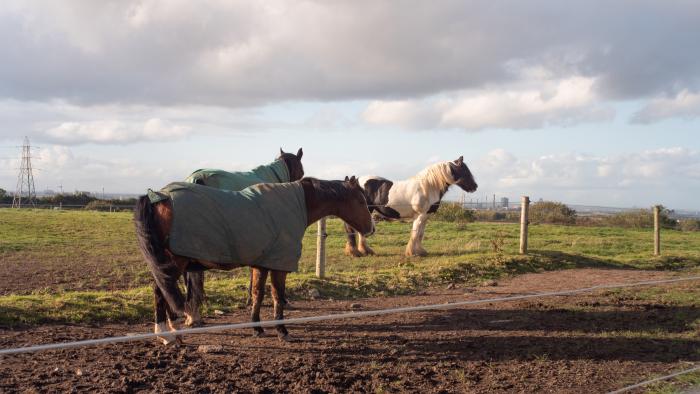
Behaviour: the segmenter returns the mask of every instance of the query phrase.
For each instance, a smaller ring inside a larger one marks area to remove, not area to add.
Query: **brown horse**
[[[184,207],[186,198],[176,204],[167,198],[155,203],[147,196],[140,196],[134,215],[137,238],[142,252],[154,277],[155,323],[155,333],[178,330],[187,314],[185,307],[185,299],[178,285],[178,280],[185,272],[212,269],[228,270],[245,265],[251,265],[253,280],[253,304],[251,316],[253,322],[260,321],[260,309],[264,295],[265,281],[270,270],[275,319],[282,320],[286,276],[289,271],[274,270],[266,268],[265,256],[249,261],[213,261],[176,253],[172,249],[181,250],[173,245],[176,211],[189,208],[202,209],[198,206]],[[182,182],[181,187],[208,189],[206,193],[236,193],[243,194],[253,189],[264,198],[266,193],[274,193],[275,188],[298,185],[302,191],[306,217],[300,234],[286,229],[276,229],[276,237],[295,235],[288,241],[297,246],[300,254],[304,228],[323,217],[331,215],[337,216],[361,233],[370,235],[375,229],[362,191],[354,176],[343,181],[323,181],[308,177],[290,184],[263,184],[237,192],[223,191]],[[190,233],[194,245],[212,240],[207,234]],[[288,330],[282,324],[275,327],[281,340],[289,340]],[[164,335],[159,339],[166,344],[179,339],[169,335]],[[260,335],[264,334],[263,328],[257,327],[254,334]],[[190,222],[180,222],[179,229],[186,228]],[[292,209],[294,205],[290,203],[288,208],[285,204],[281,209]],[[299,255],[288,256],[298,262]],[[281,258],[278,252],[274,258]],[[258,261],[254,266],[250,261]],[[250,234],[239,234],[244,237]]]
[[[274,183],[293,182],[301,179],[304,175],[304,170],[301,160],[304,152],[301,147],[296,154],[284,152],[280,147],[280,154],[272,164],[262,165],[250,171],[242,172],[232,172],[215,169],[201,169],[194,172],[188,177],[186,181],[226,190],[239,191],[256,184],[263,183]],[[204,324],[200,312],[200,308],[206,297],[204,287],[204,271],[191,271],[184,274],[187,291],[187,298],[186,307],[188,311],[187,326],[199,326]],[[249,302],[251,302],[251,289],[249,285]]]

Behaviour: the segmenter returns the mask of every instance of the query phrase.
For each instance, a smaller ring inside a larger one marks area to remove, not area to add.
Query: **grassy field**
[[[676,311],[660,319],[659,326],[653,330],[645,330],[639,327],[630,327],[623,331],[616,331],[604,332],[598,335],[605,337],[621,337],[638,339],[676,341],[689,340],[697,340],[700,329],[700,313],[697,308],[700,303],[700,289],[692,283],[687,283],[679,286],[631,289],[605,291],[601,296],[607,298],[608,305],[621,305],[628,308],[633,308],[641,306],[645,309],[662,313],[666,311]],[[650,394],[670,394],[682,392],[684,388],[700,386],[700,372],[692,372],[664,381],[652,384],[646,387],[644,392]],[[695,363],[688,361],[681,366],[670,372],[646,378],[651,379],[675,372],[692,368]],[[631,379],[619,383],[629,385],[638,383],[638,379]],[[700,354],[700,349],[696,348],[696,354]]]
[[[329,220],[328,227],[326,280],[314,278],[315,244],[315,226],[310,227],[304,240],[304,249],[299,272],[290,276],[288,283],[292,298],[306,297],[310,288],[319,289],[323,297],[344,298],[413,293],[427,287],[452,283],[471,284],[512,274],[578,267],[608,267],[638,269],[696,270],[700,265],[700,232],[665,231],[662,236],[662,257],[651,257],[652,237],[648,230],[595,227],[536,225],[530,226],[530,253],[526,256],[517,255],[519,229],[517,224],[429,222],[424,245],[431,255],[423,258],[405,258],[403,251],[410,232],[410,223],[380,222],[370,242],[378,255],[359,259],[343,255],[344,237],[340,220]],[[0,277],[8,279],[0,287],[0,325],[34,324],[45,322],[138,321],[150,318],[151,304],[148,272],[136,245],[130,213],[103,213],[79,211],[18,210],[0,209]],[[208,273],[209,310],[238,308],[242,305],[247,283],[247,269],[231,272]]]

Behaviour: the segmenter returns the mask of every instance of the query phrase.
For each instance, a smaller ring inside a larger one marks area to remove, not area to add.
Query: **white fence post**
[[[529,196],[522,196],[521,201],[520,240],[520,246],[519,250],[520,254],[527,254],[528,244],[528,227],[529,221],[528,217],[529,205]]]
[[[661,206],[657,205],[653,207],[654,229],[654,256],[659,256],[660,254],[660,207]]]
[[[323,279],[325,276],[326,245],[326,239],[327,235],[326,230],[326,218],[324,217],[318,221],[317,234],[317,243],[316,266],[316,277]]]

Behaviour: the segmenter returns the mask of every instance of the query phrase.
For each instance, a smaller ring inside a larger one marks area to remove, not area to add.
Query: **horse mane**
[[[419,182],[422,189],[427,193],[432,190],[436,190],[443,194],[447,189],[454,182],[450,168],[449,162],[441,162],[432,165],[422,170],[417,174],[411,178]]]
[[[343,181],[337,180],[320,180],[316,178],[309,177],[305,177],[300,180],[301,183],[307,182],[311,184],[315,191],[318,198],[320,199],[334,201],[342,201],[346,199],[351,191],[343,185]]]

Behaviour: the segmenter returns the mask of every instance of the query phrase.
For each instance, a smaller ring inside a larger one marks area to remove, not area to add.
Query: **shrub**
[[[564,224],[574,224],[576,221],[576,211],[564,204],[559,202],[544,201],[532,204],[529,209],[529,218],[530,222],[537,223]]]
[[[93,200],[88,203],[84,208],[86,210],[105,211],[109,211],[114,209],[113,205],[110,201],[100,200]]]
[[[503,211],[483,210],[473,212],[477,221],[499,221],[514,222],[518,222],[520,217],[520,211]]]
[[[604,218],[602,220],[603,225],[632,228],[649,228],[653,227],[654,223],[652,211],[649,209],[640,209],[631,211],[618,213]],[[672,229],[676,227],[676,221],[670,218],[669,215],[670,211],[662,206],[660,213],[660,224],[662,228]]]
[[[473,222],[475,219],[474,211],[467,209],[463,208],[460,203],[450,202],[442,202],[438,210],[433,214],[435,219],[438,220],[450,222],[456,222],[460,223]]]
[[[681,219],[678,224],[679,229],[682,231],[700,231],[700,220],[696,219]]]

